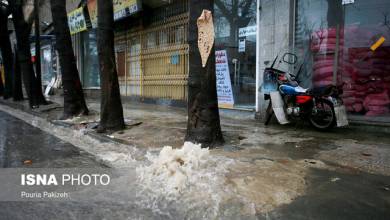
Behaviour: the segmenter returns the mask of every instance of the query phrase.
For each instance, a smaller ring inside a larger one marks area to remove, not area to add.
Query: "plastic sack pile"
[[[390,89],[390,45],[388,40],[376,50],[371,52],[370,47],[379,36],[383,36],[387,39],[390,39],[389,32],[382,26],[372,26],[368,27],[359,25],[351,25],[340,29],[338,36],[339,41],[337,79],[337,83],[344,82],[344,93],[342,97],[345,105],[349,112],[363,114],[367,116],[378,116],[390,113],[390,99],[389,95]],[[337,28],[329,28],[316,31],[312,33],[310,49],[314,55],[313,60],[313,86],[317,87],[329,85],[333,83],[333,75],[337,44]]]

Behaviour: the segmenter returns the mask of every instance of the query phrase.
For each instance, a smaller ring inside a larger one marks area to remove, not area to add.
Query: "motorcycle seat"
[[[326,86],[316,87],[309,89],[307,93],[312,95],[315,96],[331,96],[334,92],[336,88],[337,90],[336,86],[332,85],[328,85]]]

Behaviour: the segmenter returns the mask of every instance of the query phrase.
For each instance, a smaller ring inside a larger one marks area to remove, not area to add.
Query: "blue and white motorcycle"
[[[266,100],[270,100],[266,113],[266,117],[265,124],[268,125],[274,114],[280,124],[286,124],[292,122],[307,121],[318,130],[327,130],[336,126],[339,127],[347,126],[348,122],[345,108],[340,97],[342,93],[341,85],[339,87],[332,85],[310,89],[306,89],[301,87],[296,79],[301,70],[298,71],[297,76],[287,72],[274,68],[274,66],[278,58],[277,56],[270,67],[265,69],[264,73],[262,90]],[[285,53],[280,63],[283,62],[292,65],[296,64],[297,60],[297,56],[295,54]]]

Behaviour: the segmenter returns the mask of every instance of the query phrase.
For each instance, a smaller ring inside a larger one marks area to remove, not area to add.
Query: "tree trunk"
[[[0,10],[0,42],[1,52],[3,60],[5,81],[4,90],[4,98],[7,99],[11,97],[12,95],[13,87],[12,89],[13,82],[12,84],[13,78],[12,80],[13,64],[13,55],[9,36],[8,27],[8,14],[5,10]]]
[[[51,8],[53,19],[54,30],[56,38],[56,48],[58,52],[61,69],[62,80],[64,92],[64,112],[63,119],[82,114],[88,114],[88,108],[87,108],[81,83],[72,46],[71,36],[69,30],[66,9],[66,0],[51,0]]]
[[[17,48],[15,44],[14,48],[15,54],[14,52],[13,63],[14,74],[13,77],[13,100],[16,101],[20,101],[24,99],[23,94],[22,83],[22,79],[20,67],[20,64],[16,54]]]
[[[204,8],[213,12],[214,5],[212,0],[191,0],[189,6],[190,10],[189,33],[189,64],[190,62],[188,85],[188,119],[186,141],[189,141],[202,144],[202,147],[213,147],[224,142],[221,130],[218,104],[216,88],[215,61],[215,49],[213,48],[207,62],[206,67],[202,67],[200,54],[198,48],[198,35],[197,20]]]
[[[99,130],[101,132],[107,129],[114,130],[124,129],[125,127],[123,112],[120,94],[118,79],[116,67],[114,49],[114,34],[113,29],[114,25],[113,14],[113,6],[112,1],[102,0],[97,0],[98,14],[98,49],[101,83],[101,102],[100,123]]]
[[[4,90],[3,79],[1,78],[3,78],[1,73],[0,76],[0,96],[4,96]]]
[[[39,9],[39,0],[34,0],[34,15],[35,41],[35,70],[38,86],[38,88],[42,88],[41,66],[41,52],[40,33],[40,28]]]
[[[36,77],[34,71],[33,65],[31,60],[30,41],[29,36],[30,38],[31,26],[26,21],[24,17],[22,5],[20,1],[9,1],[12,13],[13,23],[14,23],[17,42],[17,55],[23,77],[23,80],[29,101],[30,108],[35,108],[42,104],[47,104],[45,100],[42,92],[42,88],[39,88],[38,82]]]

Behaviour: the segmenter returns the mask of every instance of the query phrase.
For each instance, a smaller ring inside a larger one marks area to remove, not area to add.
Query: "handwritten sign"
[[[70,31],[71,35],[87,30],[87,27],[85,19],[83,12],[83,8],[81,7],[73,11],[68,14],[68,23]]]
[[[249,27],[239,28],[239,37],[241,38],[253,35],[256,35],[257,33],[257,26],[247,26]]]
[[[219,106],[223,108],[233,108],[234,103],[234,99],[233,94],[231,82],[229,68],[228,63],[228,59],[226,50],[220,50],[215,52],[216,60],[216,74],[218,102]]]

